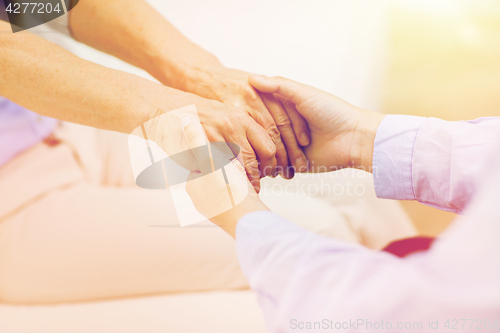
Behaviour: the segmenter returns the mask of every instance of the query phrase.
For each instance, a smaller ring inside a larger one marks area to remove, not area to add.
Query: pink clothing
[[[69,123],[63,123],[55,129],[54,136],[62,143],[51,146],[41,142],[20,154],[0,168],[0,303],[44,304],[87,301],[170,293],[241,289],[247,288],[248,284],[238,264],[233,239],[217,227],[180,228],[173,227],[175,213],[169,205],[165,191],[146,190],[136,187],[131,167],[128,148],[128,135]],[[16,328],[4,325],[2,309],[0,310],[0,333],[12,332]],[[29,332],[53,332],[46,326],[33,329]],[[108,331],[121,332],[108,327]]]
[[[58,120],[41,116],[18,105],[0,96],[0,167],[19,153],[33,146],[44,139],[52,133]]]
[[[359,332],[364,331],[447,331],[454,327],[461,330],[484,329],[494,332],[500,331],[500,243],[497,238],[500,233],[500,158],[495,152],[500,152],[500,118],[484,118],[468,122],[448,122],[438,119],[391,115],[385,117],[378,130],[375,142],[373,163],[376,193],[379,197],[395,199],[412,199],[447,210],[465,213],[433,245],[429,251],[414,254],[402,259],[384,252],[374,251],[361,246],[324,237],[308,232],[270,212],[249,213],[239,221],[236,233],[236,244],[240,264],[259,300],[271,332],[321,331],[336,330]]]

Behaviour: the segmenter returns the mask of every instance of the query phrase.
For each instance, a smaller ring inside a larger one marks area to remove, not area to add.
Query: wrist
[[[222,102],[223,101],[223,97],[228,88],[228,83],[225,79],[224,75],[222,74],[225,68],[222,64],[216,64],[212,63],[204,66],[190,67],[185,70],[183,76],[183,84],[180,89],[197,95],[205,98]]]
[[[361,110],[361,117],[357,123],[353,137],[353,141],[351,145],[350,158],[351,163],[350,167],[360,169],[368,172],[372,172],[372,166],[374,143],[378,128],[385,115],[377,112]]]
[[[196,94],[205,98],[215,99],[210,92],[217,90],[211,87],[213,86],[215,79],[213,74],[224,67],[214,55],[203,50],[196,55],[188,58],[174,60],[168,57],[164,56],[155,57],[154,73],[149,72],[164,85],[184,91]],[[204,94],[199,92],[205,92]]]
[[[237,224],[241,218],[246,215],[255,212],[260,211],[264,211],[269,210],[259,198],[258,194],[254,193],[249,193],[248,197],[242,202],[232,209],[218,216],[211,219],[211,220],[231,236],[235,239],[235,233]]]

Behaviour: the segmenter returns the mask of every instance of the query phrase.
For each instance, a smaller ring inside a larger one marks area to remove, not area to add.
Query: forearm
[[[81,0],[70,13],[70,27],[75,39],[99,50],[111,54],[148,72],[162,83],[171,87],[187,91],[188,78],[200,68],[208,69],[222,66],[214,56],[189,40],[156,11],[145,2],[140,0],[112,0],[103,2],[98,0]],[[91,18],[93,24],[88,24]]]
[[[189,104],[185,99],[186,94],[127,73],[109,69],[81,59],[55,45],[29,33],[13,34],[4,33],[0,35],[0,94],[19,104],[40,114],[64,120],[100,128],[124,132],[130,132],[135,128],[160,112],[166,111]],[[3,31],[10,29],[6,23],[0,22]]]

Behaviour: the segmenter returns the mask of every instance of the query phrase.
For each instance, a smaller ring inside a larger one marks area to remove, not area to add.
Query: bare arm
[[[145,2],[140,0],[111,0],[106,2],[95,0],[81,0],[70,13],[70,28],[75,39],[99,50],[115,56],[127,62],[145,70],[165,85],[182,90],[184,81],[189,71],[196,67],[213,68],[222,66],[215,56],[190,41],[157,12]]]
[[[30,33],[7,33],[11,29],[7,23],[0,21],[0,63],[0,94],[21,105],[38,113],[60,119],[105,129],[123,132],[129,132],[155,115],[159,108],[167,110],[181,106],[176,100],[189,95],[130,74],[106,68],[79,58],[58,46]],[[196,99],[191,99],[192,105]]]

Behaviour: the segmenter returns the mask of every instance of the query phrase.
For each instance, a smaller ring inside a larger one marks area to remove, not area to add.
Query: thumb
[[[295,105],[304,103],[315,94],[319,92],[316,88],[282,77],[268,77],[254,74],[249,76],[249,83],[256,89],[265,93],[275,93],[283,97],[292,101]]]
[[[183,133],[187,141],[188,147],[195,157],[198,164],[200,171],[204,174],[209,174],[212,170],[212,161],[208,149],[207,141],[204,130],[201,124],[198,120],[193,119],[189,114],[185,114],[180,117],[180,121]]]

